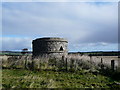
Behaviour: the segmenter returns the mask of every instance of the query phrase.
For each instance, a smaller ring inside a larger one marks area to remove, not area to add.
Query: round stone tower
[[[40,38],[33,40],[32,45],[33,43],[33,56],[36,56],[34,57],[38,56],[42,56],[46,55],[52,57],[58,57],[67,56],[68,52],[67,48],[68,44],[68,41],[63,38],[57,38],[53,37],[55,38],[51,37],[49,38]]]

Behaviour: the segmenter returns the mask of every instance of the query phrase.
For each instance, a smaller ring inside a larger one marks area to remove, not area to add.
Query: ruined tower
[[[67,56],[68,52],[67,48],[68,44],[68,41],[63,38],[49,37],[50,38],[45,37],[47,38],[40,38],[33,40],[32,45],[33,43],[33,56],[36,56],[34,57],[39,56],[47,56],[45,55],[52,57],[58,57]]]

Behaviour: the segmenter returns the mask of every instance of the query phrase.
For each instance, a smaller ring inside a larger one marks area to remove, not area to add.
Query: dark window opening
[[[60,50],[61,51],[63,51],[63,47],[61,45]]]

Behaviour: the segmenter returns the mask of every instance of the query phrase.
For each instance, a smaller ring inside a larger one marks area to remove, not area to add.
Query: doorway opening
[[[63,47],[61,46],[59,50],[59,51],[63,51]]]

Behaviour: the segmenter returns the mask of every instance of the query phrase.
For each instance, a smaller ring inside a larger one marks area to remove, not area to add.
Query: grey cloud
[[[3,6],[3,16],[2,20],[3,26],[3,35],[7,36],[12,35],[29,37],[33,38],[34,37],[53,36],[64,37],[69,39],[70,44],[75,43],[75,44],[88,43],[97,43],[101,42],[110,43],[117,43],[118,34],[117,23],[117,3],[109,3],[98,5],[90,3],[10,3],[5,3]]]
[[[2,42],[2,50],[20,50],[24,48],[29,48],[27,49],[31,50],[31,45],[32,39],[30,38],[22,38],[8,37],[2,37],[1,39],[0,37],[0,42]]]

